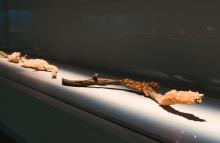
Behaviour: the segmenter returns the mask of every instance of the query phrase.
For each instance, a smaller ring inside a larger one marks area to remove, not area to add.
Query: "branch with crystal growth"
[[[102,86],[111,85],[121,85],[133,90],[134,90],[143,94],[144,96],[149,97],[156,101],[159,105],[165,105],[182,104],[186,104],[190,105],[191,104],[202,103],[202,100],[203,94],[197,93],[199,92],[187,91],[182,91],[172,90],[167,92],[163,95],[159,93],[156,92],[156,90],[159,86],[160,85],[156,82],[143,82],[137,81],[130,79],[127,78],[119,80],[111,79],[100,78],[97,74],[94,74],[90,79],[86,80],[71,80],[63,78],[62,79],[62,83],[63,85],[79,87],[85,87],[93,85],[98,85]]]

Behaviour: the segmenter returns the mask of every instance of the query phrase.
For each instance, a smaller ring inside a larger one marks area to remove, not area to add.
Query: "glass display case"
[[[114,142],[173,142],[177,143],[188,142],[220,142],[218,132],[220,128],[218,124],[220,117],[219,111],[220,103],[220,69],[218,65],[219,57],[220,35],[219,3],[212,1],[190,1],[192,2],[170,0],[166,1],[159,1],[109,0],[105,1],[81,0],[54,1],[50,0],[40,1],[36,0],[0,0],[0,50],[9,53],[20,51],[21,55],[30,58],[44,59],[50,64],[58,67],[57,78],[52,78],[48,72],[21,67],[23,62],[15,63],[8,62],[6,58],[0,57],[0,109],[0,129],[4,131],[17,142],[59,142],[63,141],[70,142],[76,141],[81,142],[87,142],[86,138],[93,142],[101,142],[105,141]],[[160,85],[157,92],[163,94],[172,89],[197,91],[204,94],[203,103],[194,105],[181,105],[161,106],[152,99],[125,87],[116,85],[79,87],[71,87],[62,85],[62,78],[67,78],[75,80],[85,80],[95,73],[110,79],[117,79],[130,78],[139,81],[157,81]],[[73,136],[77,133],[77,137]]]

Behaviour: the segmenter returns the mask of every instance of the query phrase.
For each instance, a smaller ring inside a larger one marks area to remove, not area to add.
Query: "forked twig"
[[[126,78],[121,80],[117,80],[109,79],[99,78],[97,74],[94,74],[91,79],[85,80],[71,80],[63,78],[62,79],[62,83],[63,85],[80,87],[84,87],[94,85],[99,85],[103,86],[108,85],[121,85],[141,93],[145,96],[151,97],[154,100],[160,105],[164,105],[183,104],[190,104],[201,103],[202,101],[203,94],[197,93],[199,92],[185,91],[179,91],[173,90],[169,91],[163,95],[156,92],[156,88],[160,87],[158,86],[160,85],[156,82],[141,82]]]

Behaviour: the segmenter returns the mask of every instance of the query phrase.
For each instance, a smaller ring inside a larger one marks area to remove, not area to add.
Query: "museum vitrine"
[[[219,109],[220,105],[220,68],[218,64],[219,58],[220,34],[219,3],[212,1],[160,1],[108,0],[104,1],[86,0],[69,0],[65,1],[39,0],[0,0],[0,8],[0,107],[0,128],[17,142],[75,142],[134,142],[220,142],[218,132],[220,128],[218,124],[220,117]]]

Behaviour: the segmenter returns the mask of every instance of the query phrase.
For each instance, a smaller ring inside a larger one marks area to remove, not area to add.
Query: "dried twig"
[[[7,58],[9,62],[19,63],[21,54],[20,52],[13,52],[12,54],[8,54],[2,51],[0,51],[0,57]]]
[[[41,71],[48,71],[52,73],[52,78],[56,78],[57,77],[58,69],[55,65],[52,65],[50,64],[46,61],[42,59],[27,59],[25,55],[24,57],[21,58],[22,66],[26,68],[30,68]]]
[[[160,94],[155,91],[158,86],[159,88],[159,84],[156,82],[141,82],[125,78],[126,79],[118,80],[109,79],[99,78],[96,73],[91,79],[85,80],[69,80],[64,78],[62,79],[62,83],[63,85],[80,87],[84,87],[92,85],[99,85],[103,86],[108,85],[122,85],[130,89],[132,89],[138,92],[143,93],[144,96],[149,96],[159,104],[162,105],[182,104],[190,104],[201,103],[202,101],[203,94],[197,93],[199,92],[185,91],[180,91],[172,90],[163,95]]]

